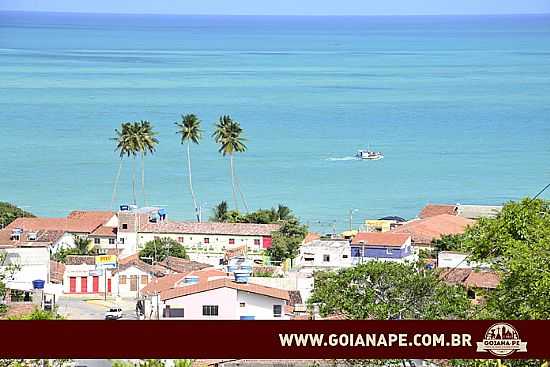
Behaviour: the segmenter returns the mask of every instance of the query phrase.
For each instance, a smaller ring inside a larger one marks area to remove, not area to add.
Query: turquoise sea
[[[1,161],[0,200],[13,202],[40,215],[61,216],[73,209],[109,208],[118,161],[112,140],[115,128],[123,121],[145,119],[152,121],[159,132],[159,152],[145,161],[149,204],[166,205],[170,217],[192,220],[193,210],[187,186],[185,152],[176,135],[174,123],[182,113],[197,113],[203,121],[206,137],[193,151],[195,189],[206,210],[224,198],[231,202],[229,162],[220,156],[210,136],[213,124],[220,114],[229,114],[243,124],[249,150],[236,158],[237,173],[250,208],[269,207],[278,203],[285,203],[315,229],[328,232],[334,221],[339,229],[347,226],[349,208],[357,208],[353,222],[386,215],[413,217],[426,202],[495,204],[533,194],[550,181],[550,16],[310,17],[99,15],[1,12],[0,17],[0,153]],[[357,150],[369,147],[385,152],[385,159],[374,162],[351,160]],[[124,166],[117,203],[130,202],[130,162]]]

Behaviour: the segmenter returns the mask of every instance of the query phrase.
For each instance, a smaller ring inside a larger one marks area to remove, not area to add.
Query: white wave
[[[331,157],[333,158],[328,158],[325,160],[332,161],[345,161],[356,160],[359,158],[352,156],[349,156],[345,157],[341,157],[337,158]]]

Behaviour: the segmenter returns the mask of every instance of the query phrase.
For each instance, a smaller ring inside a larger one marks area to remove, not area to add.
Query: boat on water
[[[359,150],[356,155],[357,159],[367,160],[379,160],[383,158],[384,156],[382,152],[379,152],[367,150]]]

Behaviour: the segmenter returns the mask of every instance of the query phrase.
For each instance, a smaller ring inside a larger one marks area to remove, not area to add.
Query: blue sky
[[[186,14],[238,14],[247,15],[251,14],[264,15],[402,15],[425,14],[493,14],[542,13],[550,13],[550,0],[194,0],[36,0],[0,0],[0,10],[46,11],[67,12],[135,13]]]

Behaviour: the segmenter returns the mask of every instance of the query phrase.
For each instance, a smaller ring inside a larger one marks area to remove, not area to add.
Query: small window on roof
[[[122,225],[122,229],[128,229],[128,224],[127,223],[123,223]]]

